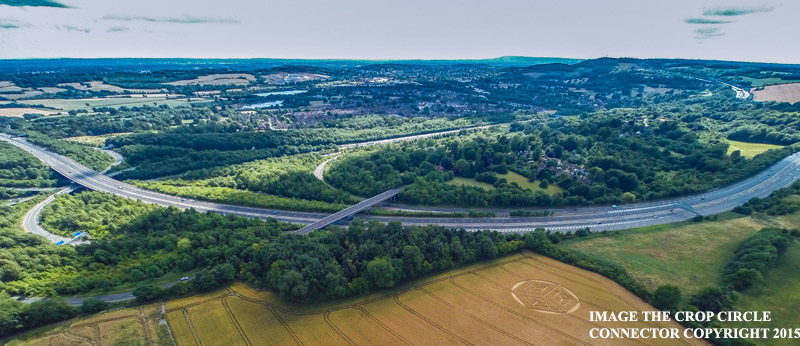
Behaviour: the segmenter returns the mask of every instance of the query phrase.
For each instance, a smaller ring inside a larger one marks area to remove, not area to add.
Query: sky
[[[736,1],[710,0],[414,0],[393,1],[383,0],[216,0],[0,0],[0,58],[115,57],[410,59],[469,59],[516,56],[583,58],[612,57],[661,58],[688,58],[793,63],[800,63],[800,47],[795,33],[800,32],[800,0]]]

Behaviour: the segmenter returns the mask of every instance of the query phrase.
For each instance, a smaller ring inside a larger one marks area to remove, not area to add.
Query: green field
[[[770,85],[783,84],[795,82],[790,80],[785,80],[776,77],[764,78],[741,77],[742,80],[752,83],[752,86],[757,88],[758,87]]]
[[[768,150],[773,149],[781,148],[784,146],[778,145],[767,144],[757,143],[752,143],[729,140],[727,140],[730,144],[728,151],[729,156],[734,150],[740,150],[742,156],[746,158],[751,158],[755,156]]]
[[[505,179],[510,183],[517,183],[520,187],[532,190],[533,191],[542,191],[546,193],[551,196],[557,193],[563,193],[564,191],[562,188],[554,184],[550,184],[545,190],[539,186],[540,182],[538,179],[532,182],[528,181],[528,178],[514,172],[509,172],[505,174],[499,174],[498,177]]]
[[[739,244],[765,226],[747,217],[741,217],[728,220],[656,226],[611,233],[588,238],[581,238],[563,243],[567,247],[597,258],[611,261],[622,266],[635,278],[651,290],[663,284],[672,284],[678,286],[686,293],[693,293],[702,288],[716,284],[723,268],[733,254],[734,250]]]
[[[497,177],[507,180],[510,183],[517,183],[522,188],[528,189],[532,191],[542,191],[551,196],[555,194],[565,192],[562,188],[554,184],[550,184],[545,190],[539,186],[540,182],[539,180],[532,182],[528,181],[528,178],[513,172],[509,172],[505,174],[497,174]],[[488,183],[476,181],[475,179],[459,177],[455,177],[446,183],[456,185],[463,185],[477,187],[489,190],[493,190],[494,186]]]
[[[113,98],[74,99],[46,99],[22,100],[17,102],[29,105],[42,105],[45,107],[67,111],[74,110],[81,110],[92,111],[92,108],[99,107],[107,107],[116,108],[124,106],[128,107],[153,106],[167,105],[171,107],[190,106],[190,104],[211,102],[207,100],[195,99],[188,101],[184,98],[180,99],[168,99],[164,97],[156,97],[140,98],[142,97],[128,98],[117,97]]]
[[[495,187],[490,184],[482,182],[479,182],[473,179],[460,177],[455,177],[446,183],[458,186],[463,185],[477,187],[485,189],[490,191]]]

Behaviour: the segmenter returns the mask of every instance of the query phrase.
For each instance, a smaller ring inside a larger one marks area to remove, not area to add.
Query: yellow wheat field
[[[458,344],[489,345],[645,345],[703,344],[695,340],[599,340],[589,338],[589,329],[596,327],[681,327],[674,323],[632,322],[589,322],[589,311],[655,310],[648,305],[607,278],[531,253],[525,253],[441,274],[389,291],[380,292],[339,302],[308,305],[293,305],[279,301],[274,294],[255,290],[243,284],[236,284],[216,294],[169,303],[167,316],[178,345],[442,345]],[[548,305],[531,304],[538,298],[530,294],[538,287],[551,289],[556,298]]]

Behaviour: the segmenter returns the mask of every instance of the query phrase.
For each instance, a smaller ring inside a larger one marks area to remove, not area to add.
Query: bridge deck
[[[297,234],[306,234],[314,230],[325,227],[342,219],[356,214],[359,212],[369,208],[393,197],[403,190],[404,187],[401,187],[389,190],[372,197],[364,200],[352,206],[337,212],[304,227],[296,231]]]

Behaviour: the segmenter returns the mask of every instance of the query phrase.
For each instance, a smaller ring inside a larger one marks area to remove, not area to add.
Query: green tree
[[[747,289],[751,287],[755,284],[761,282],[763,278],[761,273],[757,270],[749,268],[741,268],[734,273],[726,276],[725,281],[732,285],[733,289],[740,291]]]
[[[491,259],[497,257],[499,251],[496,245],[489,236],[484,235],[480,239],[478,245],[478,256],[481,258]]]
[[[547,239],[545,231],[541,229],[537,229],[532,232],[530,232],[525,235],[524,242],[525,247],[530,250],[536,252],[541,252]]]
[[[376,287],[383,288],[393,287],[396,284],[395,279],[395,269],[388,257],[380,257],[368,262],[366,270],[366,277],[371,284]]]
[[[402,251],[404,267],[404,277],[414,277],[421,273],[424,257],[420,251],[419,247],[412,245],[406,245]]]
[[[664,311],[676,309],[682,301],[682,295],[681,291],[678,287],[671,285],[661,285],[654,291],[652,296],[650,302],[653,306]]]
[[[25,307],[20,315],[22,321],[26,328],[31,328],[53,322],[64,320],[75,316],[77,309],[69,305],[66,299],[59,297],[55,297],[35,302]]]
[[[81,312],[86,313],[94,313],[99,312],[107,308],[107,303],[98,299],[90,297],[84,300],[81,306]]]

